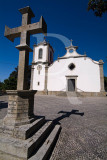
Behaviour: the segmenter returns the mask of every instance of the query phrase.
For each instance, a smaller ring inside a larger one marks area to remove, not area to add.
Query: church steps
[[[42,145],[42,144],[45,139],[49,134],[53,128],[53,126],[52,121],[49,121],[45,123],[34,135],[26,140],[20,139],[5,135],[0,135],[0,151],[10,155],[13,157],[14,157],[14,159],[15,160],[15,158],[16,157],[17,157],[16,159],[21,158],[19,159],[21,160],[25,160],[23,159],[27,160],[33,153],[38,147],[38,146]],[[2,154],[1,152],[0,159]],[[12,159],[7,159],[10,160]]]
[[[50,156],[58,138],[61,129],[60,125],[54,125],[52,121],[47,121],[34,135],[26,140],[17,139],[10,136],[2,135],[0,135],[1,139],[0,140],[0,160],[47,160]]]
[[[45,118],[46,117],[44,117],[36,119],[33,123],[26,125],[24,125],[15,130],[14,135],[15,138],[26,139],[30,138],[32,135],[40,129],[40,127],[42,127],[46,121]]]
[[[48,137],[45,141],[44,143],[39,149],[35,155],[28,159],[29,160],[47,160],[49,158],[50,154],[51,153],[54,146],[56,142],[61,129],[61,126],[60,125],[56,125],[53,129],[49,136]]]
[[[38,96],[39,95],[51,95],[56,96],[69,97],[67,96],[72,97],[105,97],[107,94],[106,92],[86,92],[82,91],[80,92],[74,92],[60,91],[47,91],[49,92],[41,91],[37,91],[36,95]]]
[[[24,140],[28,138],[34,134],[42,125],[46,122],[45,117],[41,117],[43,118],[38,118],[33,122],[29,124],[20,126],[15,128],[14,128],[10,126],[6,126],[0,125],[0,133],[4,133],[5,135],[9,135],[15,137],[13,138],[23,139]],[[1,123],[0,124],[3,122],[1,121],[0,120]]]
[[[28,139],[28,158],[32,156],[34,153],[35,152],[37,151],[39,147],[43,144],[44,141],[52,130],[53,128],[53,122],[51,121],[49,121],[45,123],[32,137]]]

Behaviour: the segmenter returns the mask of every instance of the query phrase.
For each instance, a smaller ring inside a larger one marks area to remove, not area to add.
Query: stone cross
[[[39,22],[31,24],[31,18],[34,17],[35,17],[30,7],[29,6],[21,9],[19,9],[19,10],[22,15],[22,26],[10,29],[9,27],[5,26],[5,34],[4,34],[9,40],[13,42],[15,38],[20,37],[20,45],[16,46],[16,47],[19,51],[19,58],[18,75],[17,86],[17,90],[26,90],[28,89],[27,78],[28,78],[27,76],[29,60],[29,52],[32,52],[32,49],[29,47],[30,43],[30,35],[33,34],[42,33],[46,34],[47,32],[47,23],[46,25],[45,21],[41,15],[41,17]]]

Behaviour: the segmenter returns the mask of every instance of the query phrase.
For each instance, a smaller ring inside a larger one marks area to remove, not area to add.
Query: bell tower
[[[47,87],[48,71],[49,66],[53,63],[53,54],[54,52],[52,47],[49,43],[48,41],[47,43],[45,39],[44,41],[38,44],[39,45],[34,45],[33,54],[32,68],[31,73],[31,84],[30,88],[31,90],[46,91],[46,92],[48,91]]]

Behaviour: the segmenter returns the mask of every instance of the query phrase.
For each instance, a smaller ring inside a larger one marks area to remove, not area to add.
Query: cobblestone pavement
[[[48,119],[53,120],[57,123],[61,123],[62,129],[58,140],[51,157],[50,160],[106,160],[107,158],[107,97],[103,97],[79,98],[79,100],[73,97],[73,98],[60,97],[52,96],[35,96],[35,111],[34,109],[35,114],[39,115],[44,116]],[[0,118],[3,118],[6,114],[6,109],[7,111],[6,105],[3,101],[7,102],[8,98],[4,96],[0,96]],[[79,102],[79,104],[74,104],[74,102]]]

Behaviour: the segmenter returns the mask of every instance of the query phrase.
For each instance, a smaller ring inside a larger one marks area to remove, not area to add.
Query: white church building
[[[68,47],[66,47],[66,54],[62,57],[58,57],[58,59],[57,60],[53,62],[53,59],[54,51],[52,47],[49,43],[44,40],[44,41],[37,45],[34,45],[33,56],[32,66],[31,77],[31,84],[30,89],[33,90],[37,90],[37,93],[53,95],[66,95],[67,93],[71,93],[71,95],[75,94],[85,96],[98,96],[105,95],[104,86],[103,62],[102,60],[96,61],[93,60],[85,55],[80,55],[82,54],[77,53],[77,46],[73,46],[71,41],[71,45]]]

